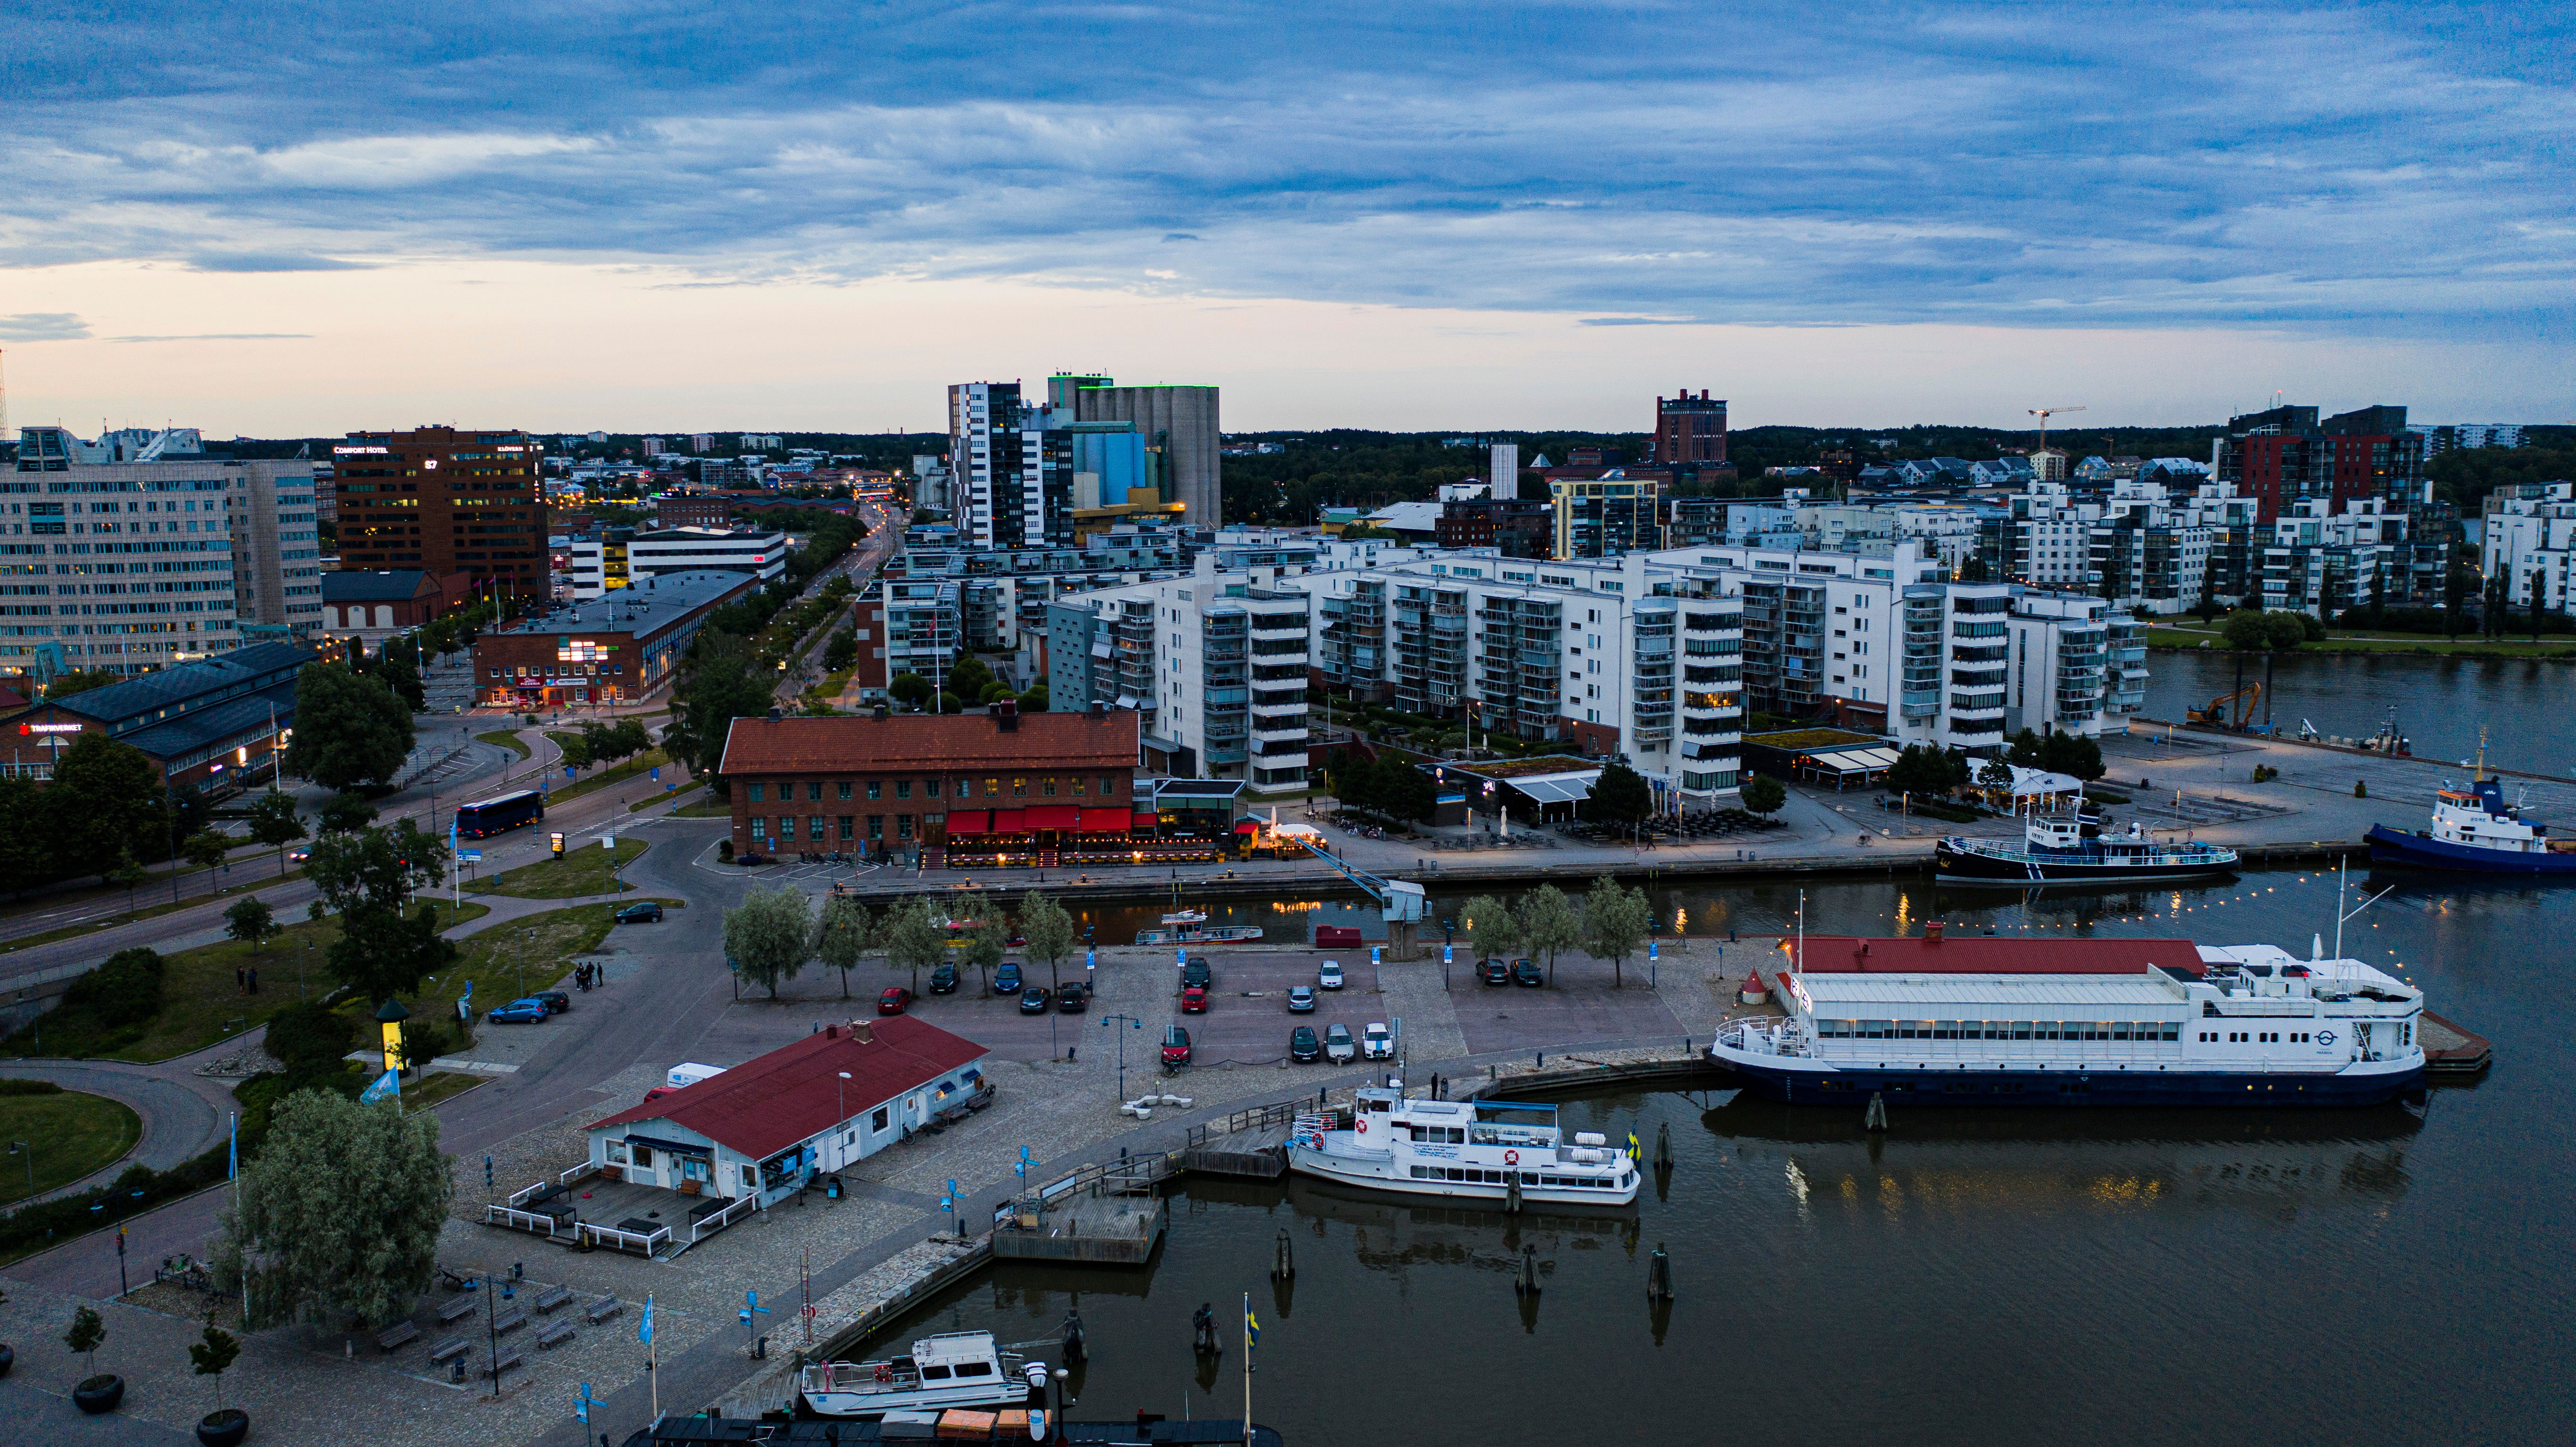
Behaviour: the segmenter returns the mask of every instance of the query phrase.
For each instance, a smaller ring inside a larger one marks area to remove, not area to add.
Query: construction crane
[[[2264,691],[2262,683],[2257,682],[2214,699],[2204,708],[2186,708],[2186,723],[2242,732],[2250,722]],[[2241,702],[2242,710],[2231,710],[2230,705]]]
[[[2039,444],[2033,455],[2046,451],[2046,432],[2047,420],[2051,415],[2084,411],[2087,407],[2079,406],[2063,406],[2026,409],[2029,414],[2039,419]]]
[[[1354,867],[1302,833],[1283,835],[1310,851],[1374,899],[1380,905],[1389,928],[1390,945],[1396,959],[1412,958],[1415,932],[1427,913],[1426,893],[1422,884],[1386,878]]]

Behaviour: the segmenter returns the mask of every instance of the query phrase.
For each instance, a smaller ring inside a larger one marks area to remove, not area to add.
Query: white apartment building
[[[2571,555],[2576,553],[2576,483],[2555,482],[2501,487],[2486,497],[2483,514],[2482,571],[2487,579],[2504,576],[2508,601],[2526,610],[2531,604],[2535,582],[2541,590],[2543,608],[2562,610],[2569,608]]]
[[[235,612],[243,641],[310,641],[323,626],[315,484],[310,462],[255,461],[237,464],[238,485],[229,491],[235,554]]]
[[[766,581],[783,576],[787,555],[793,543],[782,531],[735,530],[688,526],[636,533],[626,546],[628,577],[638,580],[666,573],[715,570],[754,574]]]

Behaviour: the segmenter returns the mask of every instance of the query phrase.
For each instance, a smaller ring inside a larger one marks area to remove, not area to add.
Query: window
[[[942,794],[942,779],[932,778],[924,781],[925,797],[932,799],[940,798]]]
[[[1117,791],[1116,782],[1113,776],[1101,776],[1099,783],[1099,792],[1104,799],[1113,796]]]
[[[748,798],[749,802],[764,802],[764,784],[754,782],[750,784]]]
[[[911,798],[913,785],[910,779],[895,781],[895,797],[899,800],[907,800]]]
[[[1041,781],[1041,790],[1042,796],[1051,798],[1057,796],[1057,780],[1052,776],[1048,776]]]
[[[767,837],[768,822],[767,817],[754,815],[750,820],[750,831],[753,836],[763,838]]]
[[[910,814],[897,815],[897,837],[901,840],[911,840],[914,836],[914,816]]]
[[[866,797],[870,801],[881,800],[883,792],[883,781],[871,779],[867,782]]]
[[[999,796],[1000,788],[999,778],[989,777],[985,780],[984,796],[990,798]]]
[[[888,1128],[889,1120],[889,1114],[887,1108],[879,1108],[872,1113],[871,1120],[871,1128],[877,1131],[883,1131]]]
[[[1012,781],[1012,795],[1016,798],[1023,798],[1027,796],[1027,779],[1023,777],[1014,777]]]
[[[845,842],[854,839],[854,816],[838,816],[836,822],[837,839]]]
[[[837,797],[842,800],[848,800],[852,798],[852,784],[847,780],[837,782]]]
[[[821,842],[827,839],[825,816],[815,815],[809,817],[808,836],[810,841]]]
[[[808,801],[819,802],[823,797],[823,784],[819,781],[809,781],[806,786],[806,797]]]
[[[869,841],[880,841],[883,837],[884,815],[870,815],[867,820]]]
[[[1073,797],[1083,797],[1085,793],[1085,782],[1082,776],[1073,776],[1071,780],[1071,787],[1070,792]]]

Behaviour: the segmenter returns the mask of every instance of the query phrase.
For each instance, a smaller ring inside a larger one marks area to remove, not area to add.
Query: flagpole
[[[658,1423],[660,1416],[658,1405],[657,1347],[652,1330],[653,1297],[649,1292],[644,1318],[645,1328],[645,1341],[648,1347],[648,1361],[647,1372],[650,1389],[652,1422]]]
[[[1251,1397],[1252,1360],[1254,1344],[1251,1328],[1252,1318],[1249,1305],[1249,1295],[1247,1290],[1243,1295],[1244,1318],[1246,1325],[1246,1342],[1244,1354],[1244,1375],[1243,1379],[1245,1442],[1247,1447],[1251,1447],[1253,1436]]]

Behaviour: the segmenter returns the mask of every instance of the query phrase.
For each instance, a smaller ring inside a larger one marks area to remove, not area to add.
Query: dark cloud
[[[2576,11],[2526,6],[2505,26],[2479,11],[2416,5],[1951,4],[1868,10],[1796,0],[1721,19],[1699,5],[1568,0],[1504,11],[1442,0],[1334,12],[1233,0],[1010,7],[949,0],[701,5],[672,0],[457,0],[433,24],[342,0],[224,8],[107,0],[102,7],[0,18],[12,186],[0,196],[0,262],[169,257],[206,269],[300,270],[461,253],[672,264],[712,282],[980,275],[1183,293],[1558,311],[1601,325],[1946,321],[2022,327],[2263,323],[2483,335],[2502,320],[2563,331],[2576,255],[2566,55]],[[113,66],[46,62],[72,52],[116,54]]]
[[[21,313],[13,315],[0,315],[0,341],[21,342],[86,339],[90,334],[89,327],[76,313]]]

